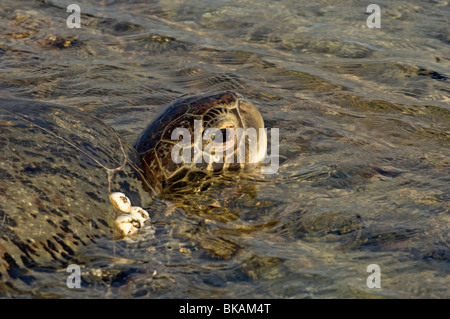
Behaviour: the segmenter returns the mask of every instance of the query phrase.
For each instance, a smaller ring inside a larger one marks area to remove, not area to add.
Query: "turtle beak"
[[[241,116],[244,131],[250,128],[254,128],[256,132],[257,140],[255,141],[250,140],[249,143],[249,159],[248,157],[250,163],[259,163],[263,161],[266,157],[267,145],[267,136],[266,131],[264,128],[264,122],[262,117],[260,113],[254,105],[244,99],[238,99],[238,110]]]

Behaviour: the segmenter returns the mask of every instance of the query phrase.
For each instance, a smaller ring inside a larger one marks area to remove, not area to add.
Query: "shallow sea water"
[[[450,203],[450,58],[449,1],[377,1],[381,8],[381,29],[371,29],[366,26],[368,1],[221,1],[78,1],[82,14],[80,30],[66,28],[68,0],[23,1],[3,0],[0,9],[0,93],[50,102],[76,108],[105,121],[132,143],[144,127],[172,101],[184,95],[231,89],[242,94],[258,107],[268,128],[280,128],[280,167],[276,175],[228,175],[215,179],[210,188],[201,192],[168,192],[146,209],[150,212],[155,233],[146,233],[127,241],[105,240],[78,253],[74,261],[82,266],[82,289],[67,289],[65,271],[39,271],[36,283],[17,294],[21,297],[194,298],[450,298]],[[366,267],[375,263],[381,267],[381,289],[368,289]]]

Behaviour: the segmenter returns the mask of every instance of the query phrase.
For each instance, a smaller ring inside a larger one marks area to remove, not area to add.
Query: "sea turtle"
[[[132,222],[131,215],[123,216],[111,203],[111,198],[123,192],[134,205],[145,206],[167,186],[181,180],[185,182],[204,174],[224,169],[239,169],[242,164],[192,163],[173,163],[170,150],[182,140],[171,140],[171,134],[175,128],[185,128],[193,133],[194,120],[202,120],[201,131],[214,127],[220,130],[228,128],[255,128],[258,133],[257,138],[265,144],[255,153],[246,153],[246,161],[259,162],[264,158],[266,137],[264,131],[257,130],[264,127],[263,120],[256,108],[239,94],[228,91],[179,99],[172,103],[167,110],[146,128],[132,147],[104,122],[72,108],[42,102],[9,98],[0,98],[0,201],[0,290],[13,279],[27,283],[34,280],[28,269],[44,265],[58,267],[67,263],[80,247],[93,244],[103,236],[113,237],[118,232],[116,228],[117,222]],[[183,141],[184,145],[196,143],[193,138]],[[216,152],[210,152],[208,156],[217,156]],[[249,137],[239,136],[244,140]]]

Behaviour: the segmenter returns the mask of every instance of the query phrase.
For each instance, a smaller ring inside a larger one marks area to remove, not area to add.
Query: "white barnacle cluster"
[[[124,194],[119,192],[115,192],[110,194],[110,199],[113,205],[125,214],[120,215],[115,219],[115,223],[120,232],[125,236],[133,234],[137,232],[143,228],[145,223],[150,220],[149,215],[145,210],[140,207],[136,206],[132,206],[130,199]]]

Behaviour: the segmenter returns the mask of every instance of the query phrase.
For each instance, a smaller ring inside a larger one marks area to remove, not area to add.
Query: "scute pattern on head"
[[[143,227],[149,216],[141,207],[149,203],[167,184],[182,179],[186,182],[196,181],[211,172],[241,167],[240,164],[183,163],[177,164],[171,159],[171,151],[178,141],[171,141],[171,132],[180,126],[188,130],[194,138],[194,120],[202,121],[201,134],[208,128],[263,128],[264,124],[261,116],[255,107],[234,92],[222,92],[213,94],[183,98],[172,103],[163,114],[145,129],[133,148],[110,127],[101,121],[71,108],[41,102],[0,97],[0,176],[0,296],[9,282],[30,284],[33,280],[33,267],[64,267],[80,247],[95,244],[100,237],[115,239],[116,225],[125,235]],[[121,196],[127,200],[119,205],[113,206],[112,202],[120,200]],[[266,139],[265,133],[259,139]]]
[[[242,164],[229,162],[224,158],[222,163],[209,163],[203,160],[198,163],[193,162],[187,163],[182,162],[178,164],[174,163],[171,157],[172,148],[180,141],[170,139],[173,131],[178,128],[184,128],[189,131],[191,138],[190,144],[192,145],[191,153],[194,157],[194,124],[196,120],[202,122],[201,135],[208,128],[216,128],[220,130],[241,128],[245,130],[249,128],[256,128],[257,140],[262,139],[266,142],[266,136],[261,136],[258,128],[264,128],[264,122],[258,110],[238,93],[227,91],[207,95],[181,98],[173,102],[157,119],[147,126],[135,143],[135,147],[141,158],[143,168],[148,182],[162,189],[167,185],[185,177],[187,173],[194,172],[207,173],[221,171],[225,169],[232,170],[250,166],[248,161],[250,154],[246,153],[246,162]],[[261,160],[265,154],[265,148],[260,150],[258,154],[250,155],[258,158],[256,162]],[[203,140],[202,151],[207,143]],[[242,142],[236,140],[235,144],[237,145]],[[195,155],[200,156],[204,154]]]

